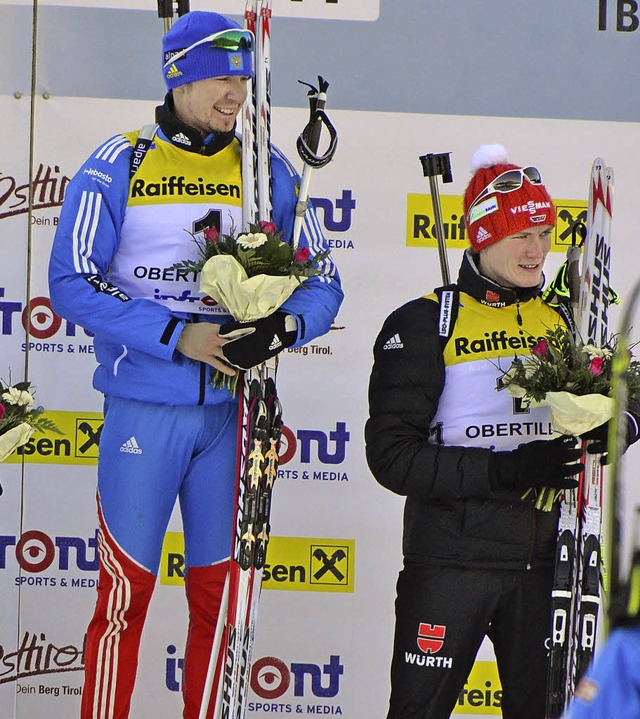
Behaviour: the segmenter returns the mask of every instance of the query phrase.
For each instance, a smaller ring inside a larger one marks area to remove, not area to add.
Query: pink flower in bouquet
[[[604,357],[596,356],[591,359],[589,366],[589,371],[593,377],[600,375],[602,373],[604,364]]]
[[[206,240],[213,244],[217,244],[219,237],[219,232],[216,227],[209,227],[204,230],[204,235]]]
[[[536,357],[540,359],[544,359],[548,354],[548,344],[547,340],[543,339],[534,345],[531,349],[531,353]]]
[[[277,227],[273,222],[261,221],[260,220],[259,225],[261,232],[267,235],[275,235],[277,232]]]
[[[303,262],[309,259],[311,253],[307,247],[300,247],[296,252],[294,258],[294,262]]]
[[[0,405],[0,419],[2,419],[4,417],[5,413],[5,407],[1,402]]]

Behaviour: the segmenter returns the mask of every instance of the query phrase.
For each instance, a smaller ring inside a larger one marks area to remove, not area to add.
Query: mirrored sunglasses
[[[177,60],[183,57],[191,50],[200,45],[209,44],[212,49],[220,49],[232,52],[240,50],[252,51],[254,47],[254,36],[252,32],[248,30],[238,29],[229,29],[215,33],[200,40],[186,48],[172,54],[163,67],[165,68]]]
[[[525,179],[533,184],[538,185],[542,184],[542,178],[536,167],[529,166],[521,169],[516,168],[503,172],[481,191],[468,208],[467,215],[468,220],[471,209],[479,203],[483,199],[491,194],[500,193],[504,194],[512,192],[521,188]]]

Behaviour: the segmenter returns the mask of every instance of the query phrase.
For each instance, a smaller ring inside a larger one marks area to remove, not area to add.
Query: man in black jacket
[[[533,504],[537,488],[575,488],[581,453],[573,437],[552,438],[548,408],[526,408],[505,391],[497,391],[500,363],[508,367],[515,354],[523,355],[554,326],[566,326],[562,315],[540,299],[544,264],[556,218],[554,206],[535,167],[521,168],[509,163],[503,147],[494,145],[480,147],[471,163],[474,174],[465,192],[464,209],[471,246],[465,253],[455,289],[441,301],[435,294],[410,302],[389,315],[376,342],[369,393],[370,417],[365,428],[367,457],[373,476],[390,491],[406,496],[403,545],[404,565],[397,584],[396,623],[388,719],[448,719],[486,634],[493,642],[502,686],[501,707],[506,719],[544,719],[551,590],[559,510],[540,511]],[[457,315],[452,329],[450,323],[446,297]]]

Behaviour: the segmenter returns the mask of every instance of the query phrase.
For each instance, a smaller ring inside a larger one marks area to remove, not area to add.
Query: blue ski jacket
[[[617,628],[613,631],[589,668],[577,685],[573,699],[563,719],[638,719],[640,715],[640,625]]]
[[[241,145],[235,135],[213,147],[190,148],[184,132],[168,137],[162,124],[132,179],[129,175],[138,132],[115,135],[99,147],[86,161],[69,184],[54,241],[49,268],[50,295],[54,311],[93,333],[97,367],[92,385],[103,394],[168,405],[214,404],[230,400],[228,391],[210,386],[211,367],[185,357],[175,349],[185,323],[204,321],[224,323],[232,317],[198,290],[197,274],[171,268],[175,264],[199,256],[194,236],[213,223],[225,234],[242,228]],[[343,298],[339,274],[330,256],[321,263],[322,274],[305,280],[280,308],[297,319],[298,333],[294,347],[304,344],[329,331]],[[299,178],[289,161],[275,148],[271,149],[273,221],[287,242],[291,240]],[[299,247],[307,247],[313,256],[328,247],[312,206],[305,214]]]

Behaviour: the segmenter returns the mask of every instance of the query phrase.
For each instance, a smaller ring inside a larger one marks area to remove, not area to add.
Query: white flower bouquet
[[[236,236],[233,230],[230,234],[222,234],[215,227],[206,228],[203,239],[194,238],[199,250],[199,259],[177,263],[174,268],[200,273],[200,290],[221,305],[239,322],[248,322],[266,317],[278,310],[288,297],[308,278],[322,273],[317,265],[330,254],[327,250],[312,256],[307,247],[294,249],[292,245],[282,240],[282,234],[271,221],[249,225],[249,231]],[[212,384],[217,387],[225,386],[235,391],[235,379],[214,370]]]
[[[0,380],[0,463],[8,457],[17,449],[28,442],[35,431],[52,431],[60,435],[60,431],[52,421],[43,416],[44,407],[33,407],[34,399],[29,382],[23,382],[13,385],[5,384]]]
[[[617,339],[614,335],[603,348],[583,343],[564,327],[558,326],[547,331],[547,337],[539,341],[531,348],[531,355],[522,358],[516,357],[509,368],[501,377],[501,386],[506,388],[512,396],[520,398],[531,406],[546,406],[550,408],[551,424],[555,435],[567,434],[579,436],[607,422],[613,416],[613,399],[611,395],[612,369],[613,356],[617,346]],[[640,391],[640,362],[631,359],[627,372],[627,387],[630,396],[636,396]],[[561,493],[553,490],[542,490],[536,501],[536,507],[549,510]]]

